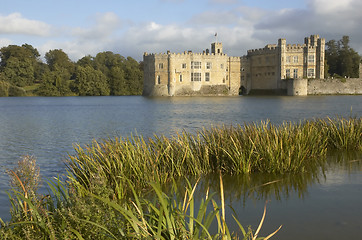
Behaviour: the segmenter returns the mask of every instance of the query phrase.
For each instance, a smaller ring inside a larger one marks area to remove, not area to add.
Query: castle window
[[[201,81],[201,73],[191,73],[191,81]]]
[[[307,68],[307,74],[308,78],[314,78],[315,77],[314,73],[314,69],[313,68],[309,68],[308,70]]]
[[[196,62],[192,61],[191,64],[191,69],[201,69],[201,62]]]
[[[159,65],[159,69],[163,69],[163,63],[159,63],[158,67]]]
[[[298,77],[298,69],[294,69],[293,71],[293,75],[294,79],[297,79]]]
[[[293,62],[296,63],[298,63],[298,56],[294,56],[293,58]]]
[[[183,63],[182,66],[183,69],[186,69],[187,65],[186,63]]]
[[[179,76],[179,81],[182,82],[182,75]]]
[[[220,66],[222,70],[224,68],[224,64],[222,64]]]
[[[210,74],[211,73],[207,72],[205,74],[205,81],[208,81],[206,82],[210,81]]]
[[[290,78],[291,74],[290,76],[290,69],[286,69],[286,78]]]
[[[157,79],[157,84],[161,84],[161,78],[158,74]]]
[[[292,57],[288,56],[286,58],[286,63],[290,63],[291,62],[291,58]]]
[[[207,62],[206,65],[206,69],[211,69],[212,65],[212,63],[211,62]]]
[[[308,55],[308,63],[314,63],[314,55]],[[308,70],[309,70],[309,69],[308,68]]]

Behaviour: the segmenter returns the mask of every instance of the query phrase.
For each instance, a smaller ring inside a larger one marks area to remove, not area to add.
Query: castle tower
[[[317,37],[318,35],[316,54],[316,58],[317,62],[316,69],[316,78],[323,79],[324,79],[324,74],[325,56],[325,39],[323,38],[319,38],[318,34]]]
[[[280,56],[278,56],[279,66],[279,72],[277,73],[279,77],[279,79],[285,79],[285,70],[286,54],[286,39],[280,39],[278,40],[278,44],[279,52]]]
[[[310,42],[312,46],[317,46],[317,43],[319,39],[319,35],[311,35],[310,38]]]
[[[214,54],[221,54],[223,53],[222,44],[221,42],[214,42],[216,43],[212,43],[211,46],[211,53]]]
[[[175,86],[176,82],[175,75],[174,58],[173,54],[172,54],[169,52],[167,53],[168,57],[168,95],[170,96],[174,96],[175,92]]]

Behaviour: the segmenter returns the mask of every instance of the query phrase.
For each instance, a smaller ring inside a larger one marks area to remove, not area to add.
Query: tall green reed
[[[153,193],[153,197],[144,197],[135,191],[135,183],[128,179],[127,183],[132,193],[131,197],[122,202],[108,197],[110,195],[101,190],[102,186],[98,185],[99,190],[88,189],[83,192],[84,196],[80,196],[73,191],[78,188],[71,188],[75,185],[66,185],[57,178],[47,181],[50,195],[44,196],[38,195],[35,190],[31,198],[26,197],[26,193],[14,190],[10,198],[15,202],[21,202],[22,204],[14,205],[12,222],[8,224],[1,221],[0,235],[2,239],[108,239],[226,239],[240,239],[237,235],[229,231],[225,216],[225,203],[222,178],[220,172],[220,204],[213,199],[216,193],[210,194],[208,189],[204,197],[196,203],[195,192],[199,181],[193,185],[185,178],[186,184],[185,188],[180,189],[173,179],[171,192],[164,192],[160,182],[153,182],[149,183]],[[244,239],[257,239],[265,215],[265,211],[258,229],[254,232],[249,228],[245,230],[235,216],[233,216],[239,227]],[[212,225],[216,220],[217,226],[216,234],[210,231]],[[24,186],[24,179],[16,177],[12,180],[21,181]],[[274,235],[280,228],[265,238],[267,239]],[[15,172],[23,171],[18,168]],[[19,168],[24,168],[24,163]],[[27,203],[27,208],[22,207]]]
[[[328,149],[340,148],[362,150],[361,138],[362,126],[361,119],[353,118],[347,119],[339,118],[333,119],[306,121],[298,123],[284,123],[278,126],[274,125],[267,121],[259,124],[251,124],[243,126],[223,126],[204,129],[194,134],[185,132],[179,133],[172,137],[156,136],[145,140],[142,136],[133,136],[126,138],[109,139],[101,142],[93,141],[93,143],[85,147],[75,146],[76,154],[68,158],[67,164],[70,180],[80,189],[89,189],[93,179],[101,179],[114,190],[114,197],[120,199],[130,193],[125,179],[128,179],[137,184],[137,191],[142,191],[147,188],[149,182],[158,181],[162,183],[168,182],[172,177],[185,176],[199,176],[220,171],[231,175],[256,172],[277,173],[304,172],[320,167],[324,161]]]

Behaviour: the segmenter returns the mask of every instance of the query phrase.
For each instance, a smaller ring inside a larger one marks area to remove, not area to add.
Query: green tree
[[[48,96],[64,96],[72,94],[70,89],[69,84],[74,74],[75,70],[75,65],[69,58],[67,54],[60,49],[56,49],[48,51],[45,55],[45,59],[49,70],[48,72],[45,68],[42,77],[42,83],[38,90],[38,94]]]
[[[110,51],[98,53],[94,59],[93,64],[94,68],[101,71],[107,78],[107,82],[109,86],[111,95],[127,95],[127,89],[124,78],[124,72],[123,67],[125,58],[119,54],[115,54]]]
[[[35,80],[36,73],[35,71],[41,62],[39,59],[40,54],[37,50],[30,45],[25,44],[21,46],[13,45],[6,46],[0,49],[0,60],[1,58],[0,67],[0,71],[3,71],[5,81],[6,81],[15,86],[20,86],[20,87],[33,84]]]
[[[89,55],[86,56],[82,58],[77,61],[77,65],[80,66],[84,67],[87,66],[93,66],[93,57]]]
[[[338,42],[331,40],[326,43],[326,60],[329,66],[329,74],[332,76],[337,75],[341,76],[354,77],[359,77],[359,67],[360,57],[356,51],[348,45],[350,41],[348,36],[343,36]]]
[[[69,84],[68,76],[68,72],[66,72],[61,68],[57,66],[55,66],[54,70],[45,72],[42,77],[42,82],[40,86],[37,90],[36,92],[38,95],[45,96],[63,96],[72,95]]]
[[[66,69],[70,72],[73,72],[75,67],[74,63],[70,60],[67,54],[60,49],[54,49],[56,50],[52,50],[48,51],[45,55],[45,58],[46,62],[51,70],[54,70],[56,67]]]
[[[126,95],[127,93],[127,91],[125,83],[125,75],[123,69],[120,67],[122,66],[115,66],[110,69],[109,78],[110,94],[113,95]]]
[[[33,64],[30,59],[25,58],[24,60],[14,57],[9,57],[11,58],[7,59],[6,65],[3,69],[4,76],[5,78],[10,84],[21,87],[31,85],[34,83],[34,68]]]
[[[141,68],[139,63],[134,59],[130,57],[129,56],[125,62],[124,67],[126,85],[128,90],[128,95],[138,95],[142,94],[143,82],[143,72]]]
[[[325,54],[326,62],[327,62],[329,67],[328,68],[329,71],[328,71],[330,75],[334,75],[333,74],[338,72],[338,60],[339,56],[337,43],[335,40],[331,40],[326,43],[326,49]]]
[[[126,59],[119,54],[115,54],[110,51],[105,52],[97,53],[96,57],[86,56],[81,59],[77,62],[77,66],[85,67],[88,66],[92,66],[96,70],[101,71],[106,77],[108,86],[110,91],[110,95],[139,95],[142,93],[143,83],[143,70],[140,64],[134,59],[129,57]]]
[[[96,70],[90,66],[83,67],[79,66],[76,68],[74,87],[77,93],[81,96],[96,96],[109,95],[110,92],[106,77],[101,71],[97,70]]]

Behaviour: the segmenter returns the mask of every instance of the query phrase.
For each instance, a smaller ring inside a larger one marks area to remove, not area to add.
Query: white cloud
[[[112,48],[116,47],[120,37],[123,24],[120,18],[114,12],[109,12],[105,13],[99,13],[91,17],[89,21],[93,24],[87,27],[63,28],[59,31],[63,37],[63,39],[57,39],[51,40],[39,47],[39,51],[43,54],[52,49],[62,49],[72,60],[76,61],[87,55],[95,55],[100,52],[107,51],[113,51]]]
[[[20,34],[29,35],[42,36],[46,36],[50,35],[51,30],[51,26],[43,22],[35,20],[30,20],[25,18],[19,13],[12,13],[12,14],[5,16],[0,15],[0,33],[3,34]]]
[[[112,12],[107,12],[109,13],[97,14],[91,21],[95,23],[89,28],[74,28],[71,33],[78,37],[91,40],[92,39],[102,39],[110,36],[119,29],[121,28],[122,24],[120,19],[116,14]]]
[[[314,9],[316,12],[326,14],[331,14],[342,11],[351,10],[351,8],[354,2],[360,1],[358,0],[310,0],[308,1],[309,7],[310,9]]]

